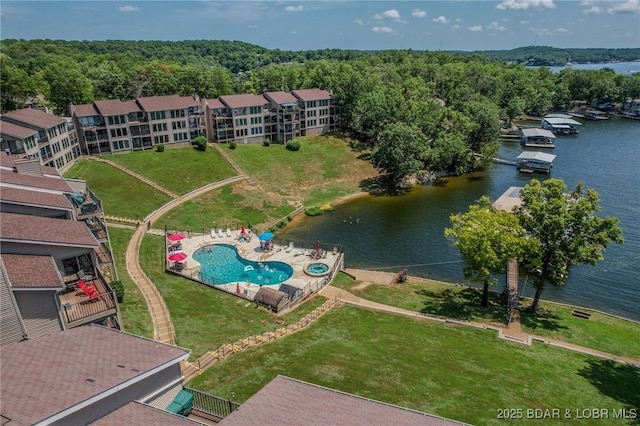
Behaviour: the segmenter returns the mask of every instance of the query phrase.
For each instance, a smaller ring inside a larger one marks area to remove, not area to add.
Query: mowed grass
[[[482,292],[480,290],[463,286],[458,286],[425,279],[408,279],[405,283],[388,285],[369,285],[363,288],[356,287],[360,284],[345,274],[340,274],[332,284],[365,299],[418,312],[470,321],[482,322],[505,327],[506,308],[500,304],[500,295],[491,291],[489,307],[484,308],[480,306]],[[523,310],[521,318],[523,328],[526,332],[584,346],[618,355],[640,359],[640,324],[585,309],[580,309],[593,314],[588,321],[571,315],[572,308],[548,302],[541,302],[539,313],[535,316]],[[527,307],[531,302],[524,301],[521,306]]]
[[[124,297],[123,302],[119,304],[124,330],[131,333],[149,338],[153,338],[153,323],[145,300],[142,294],[127,272],[125,259],[127,247],[133,235],[134,231],[113,227],[109,227],[109,232],[115,263],[118,270],[118,279],[123,282],[124,290]]]
[[[276,316],[265,309],[256,307],[254,303],[175,275],[164,272],[164,238],[155,236],[145,235],[140,252],[140,261],[144,271],[159,289],[170,312],[176,333],[178,345],[192,350],[190,360],[196,359],[208,351],[216,349],[226,343],[232,343],[240,339],[294,323],[325,301],[323,297],[317,296],[288,314]],[[282,320],[284,324],[277,324],[275,320]]]
[[[165,214],[153,224],[153,228],[162,228],[200,231],[204,228],[223,227],[249,223],[259,228],[263,229],[293,212],[297,206],[288,203],[279,197],[273,197],[256,187],[250,185],[245,182],[238,182],[210,191],[180,205]]]
[[[102,156],[104,158],[117,163],[153,181],[159,185],[177,194],[182,195],[201,187],[236,175],[235,171],[216,149],[209,147],[203,152],[190,147],[167,147],[162,153],[151,150],[114,155]]]
[[[541,344],[535,344],[531,347],[499,340],[493,332],[379,313],[348,306],[330,311],[309,328],[267,345],[256,347],[214,365],[189,383],[191,387],[217,395],[228,395],[234,391],[236,400],[243,402],[279,374],[362,396],[474,424],[504,424],[505,420],[498,419],[498,409],[560,409],[563,416],[566,409],[601,408],[614,409],[638,407],[640,403],[640,370],[627,365],[613,363]],[[565,424],[566,420],[545,420],[542,424]],[[609,420],[607,424],[624,424],[624,421]],[[601,420],[581,424],[600,424]]]
[[[341,197],[361,191],[362,180],[379,175],[369,162],[358,158],[358,153],[353,151],[346,140],[325,135],[300,138],[302,148],[298,151],[289,151],[281,144],[273,144],[268,147],[253,144],[247,145],[239,144],[235,150],[224,147],[240,167],[254,179],[263,189],[274,197],[286,198],[291,203],[308,207],[330,203]]]
[[[150,213],[154,211],[172,199],[167,195],[107,164],[96,161],[80,159],[64,174],[64,178],[73,178],[85,180],[89,188],[101,199],[105,215],[123,217],[138,220],[142,220]]]

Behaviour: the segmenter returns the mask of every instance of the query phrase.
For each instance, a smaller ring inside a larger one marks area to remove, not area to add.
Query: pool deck
[[[305,274],[304,267],[310,263],[320,262],[328,264],[330,271],[339,260],[339,253],[331,251],[326,252],[326,258],[314,259],[308,255],[314,250],[295,247],[291,249],[287,246],[274,245],[272,250],[265,252],[261,247],[259,238],[254,234],[250,241],[240,241],[240,230],[233,230],[230,237],[225,231],[224,236],[198,235],[192,234],[181,240],[183,252],[189,256],[184,263],[186,267],[183,271],[183,275],[189,275],[200,269],[200,264],[193,257],[194,252],[200,248],[213,244],[227,244],[236,247],[243,258],[256,262],[277,261],[289,264],[293,269],[293,276],[282,283],[302,289],[323,279],[323,276],[312,276]],[[253,294],[259,290],[260,285],[247,282],[235,282],[223,285],[216,285],[216,287],[235,294],[239,289],[244,295],[244,289]],[[278,285],[273,285],[269,287],[278,289]]]

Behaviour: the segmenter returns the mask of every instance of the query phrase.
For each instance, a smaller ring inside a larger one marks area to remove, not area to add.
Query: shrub
[[[207,145],[207,141],[206,137],[202,136],[197,136],[193,141],[196,146],[197,149],[201,151],[206,151]]]
[[[325,204],[321,206],[320,205],[320,210],[321,209],[325,212],[330,212],[335,211],[335,207],[330,204]]]
[[[263,146],[267,147],[270,146],[271,142],[272,141],[268,138],[265,138],[264,142],[263,140]]]
[[[308,216],[318,216],[324,214],[325,211],[322,209],[318,207],[310,207],[305,209],[305,214]]]
[[[230,141],[232,142],[228,142],[230,143],[228,144],[230,149],[236,149],[237,145],[238,144],[234,141]]]
[[[300,142],[301,141],[293,139],[295,140],[288,141],[286,145],[286,148],[291,151],[296,151],[300,150]]]
[[[115,280],[110,282],[110,286],[114,291],[116,295],[118,303],[122,303],[122,302],[124,298],[124,287],[121,281],[119,280]]]
[[[165,148],[164,144],[160,143],[156,145],[156,151],[158,152],[162,152],[166,149]]]

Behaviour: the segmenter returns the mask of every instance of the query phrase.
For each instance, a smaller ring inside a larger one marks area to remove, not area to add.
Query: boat
[[[543,118],[541,127],[552,132],[557,135],[563,135],[578,134],[579,132],[577,126],[581,126],[582,124],[570,118],[549,117],[547,116]]]
[[[556,155],[538,151],[523,151],[517,158],[517,170],[521,173],[550,173]]]
[[[608,116],[605,112],[594,110],[585,110],[583,111],[579,111],[572,113],[572,116],[581,118],[594,121],[608,120]]]
[[[554,133],[549,130],[538,128],[525,128],[521,130],[521,136],[520,140],[522,144],[526,147],[545,148],[555,148],[554,139],[555,141],[556,137]]]

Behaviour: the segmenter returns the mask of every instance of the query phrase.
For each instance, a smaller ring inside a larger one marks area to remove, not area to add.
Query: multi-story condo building
[[[91,155],[107,153],[148,149],[158,144],[191,143],[198,135],[206,135],[206,130],[202,104],[198,97],[184,97],[176,95],[144,97],[129,101],[111,100],[96,101],[91,104],[71,105],[72,116],[83,153]]]
[[[322,89],[304,89],[288,93],[283,91],[267,92],[262,95],[245,94],[224,96],[206,101],[209,139],[220,143],[234,141],[238,143],[261,142],[267,138],[273,141],[285,142],[299,136],[322,134],[337,129],[339,123],[336,109],[330,92]]]
[[[116,275],[100,200],[88,189],[84,181],[63,179],[53,167],[42,166],[38,159],[28,159],[2,154],[0,158],[0,282],[2,324],[1,345],[14,343],[24,338],[38,337],[93,322],[119,328],[121,323],[116,297],[109,283]],[[76,286],[80,280],[91,284],[95,290],[94,299],[89,299]]]
[[[30,158],[39,158],[41,165],[54,167],[59,170],[63,170],[75,161],[80,154],[80,149],[73,124],[65,118],[58,117],[37,109],[26,108],[5,113],[0,118],[0,133],[2,150],[10,154]]]

